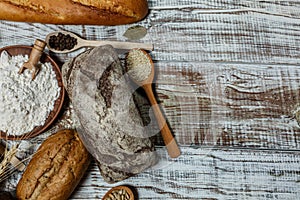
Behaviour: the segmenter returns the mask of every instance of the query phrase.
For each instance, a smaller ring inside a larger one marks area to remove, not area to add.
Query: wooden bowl
[[[60,88],[60,94],[57,100],[55,101],[54,108],[50,113],[44,124],[44,125],[39,126],[35,127],[32,131],[25,133],[21,135],[8,135],[4,132],[0,131],[0,138],[10,140],[17,140],[28,139],[36,136],[40,134],[46,130],[53,122],[57,117],[62,107],[65,95],[65,91],[63,86],[62,75],[60,70],[58,66],[54,60],[48,55],[44,53],[43,54],[40,59],[41,63],[50,62],[56,75],[57,81],[58,81],[58,85]],[[0,49],[0,55],[4,50],[7,51],[11,56],[20,55],[30,55],[32,48],[31,46],[17,45],[13,45],[15,46],[10,46],[4,47]]]
[[[129,196],[129,198],[128,199],[124,198],[127,200],[133,200],[135,199],[134,195],[132,191],[129,187],[122,185],[121,186],[117,186],[110,189],[105,195],[102,199],[103,200],[105,200],[110,197],[110,194],[111,196],[113,192],[116,191],[125,190]],[[114,200],[114,198],[110,198],[113,200]],[[117,199],[116,197],[115,199]]]

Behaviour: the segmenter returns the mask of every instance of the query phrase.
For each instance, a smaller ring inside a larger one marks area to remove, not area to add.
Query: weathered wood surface
[[[157,77],[155,84],[157,95],[175,136],[180,144],[183,154],[180,158],[173,160],[166,159],[165,151],[159,146],[158,149],[162,154],[162,165],[117,184],[130,184],[138,190],[140,199],[298,199],[300,194],[300,146],[299,142],[300,136],[300,92],[300,1],[249,1],[181,0],[177,1],[167,0],[159,1],[149,0],[150,12],[148,17],[138,23],[148,29],[148,35],[141,41],[154,43],[156,49],[151,53],[157,70]],[[74,32],[88,39],[127,40],[122,35],[130,25],[110,27],[98,26],[72,26],[20,23],[0,21],[0,46],[19,44],[32,45],[35,38],[44,38],[47,33],[61,29]],[[71,199],[100,199],[108,189],[113,186],[104,183],[95,164],[92,164],[84,179]],[[65,55],[50,54],[62,63],[81,51]],[[161,139],[157,135],[157,145],[162,145]],[[34,140],[41,142],[44,136]],[[13,185],[6,188],[13,189]]]
[[[160,166],[155,169],[147,171],[133,178],[127,180],[122,183],[125,184],[136,186],[139,194],[139,199],[225,199],[295,199],[299,198],[299,183],[300,155],[292,152],[269,151],[237,149],[206,149],[184,148],[182,157],[176,160],[167,160],[164,153]],[[80,187],[72,198],[77,199],[84,197],[88,199],[99,199],[113,186],[105,184],[99,176],[99,172],[93,164],[90,171],[87,174]],[[92,187],[93,193],[90,193]]]

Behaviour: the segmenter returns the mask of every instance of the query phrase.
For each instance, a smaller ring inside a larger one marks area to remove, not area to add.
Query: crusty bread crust
[[[156,164],[158,160],[153,142],[149,139],[151,133],[144,126],[142,118],[134,101],[135,95],[131,94],[132,89],[124,76],[124,69],[116,51],[110,44],[89,49],[69,61],[62,66],[63,83],[68,93],[73,105],[75,119],[80,137],[88,150],[97,162],[102,176],[105,181],[109,183],[115,183],[135,175]]]
[[[98,25],[117,25],[133,23],[142,19],[148,14],[148,5],[147,0],[59,0],[5,0],[0,2],[0,20],[4,20],[24,22],[34,22],[52,24],[70,24],[77,25],[75,24]]]
[[[77,132],[70,130],[63,130],[51,136],[44,141],[31,160],[21,178],[17,186],[17,198],[21,200],[44,200],[48,199],[55,200],[67,200],[79,182],[88,167],[91,158],[78,136]]]

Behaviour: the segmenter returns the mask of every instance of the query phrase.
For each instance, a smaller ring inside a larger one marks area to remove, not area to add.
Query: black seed
[[[59,34],[57,35],[50,36],[49,41],[49,46],[57,50],[61,50],[62,51],[66,49],[70,50],[70,49],[74,48],[75,45],[77,45],[77,39],[72,37],[68,34],[66,35],[61,33],[57,33]]]

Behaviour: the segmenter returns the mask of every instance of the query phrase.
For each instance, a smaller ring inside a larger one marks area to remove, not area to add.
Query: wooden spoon
[[[58,31],[50,33],[46,37],[46,41],[48,49],[53,52],[58,53],[68,53],[76,50],[83,47],[93,47],[107,45],[112,45],[114,48],[128,50],[136,48],[142,48],[146,50],[153,50],[153,46],[152,44],[138,43],[127,42],[113,41],[107,41],[101,40],[103,41],[90,40],[86,40],[81,38],[75,34],[71,32],[65,31]],[[58,36],[59,32],[65,35],[68,35],[77,40],[77,43],[73,48],[69,49],[60,50],[53,48],[53,47],[50,43],[50,37],[53,36]]]
[[[149,61],[148,65],[142,65],[145,66],[152,68],[148,77],[142,81],[134,79],[131,75],[131,79],[138,85],[142,87],[145,91],[152,107],[153,107],[154,114],[156,118],[165,144],[169,155],[172,158],[177,158],[181,153],[176,141],[172,134],[166,121],[165,118],[162,113],[153,93],[152,87],[152,83],[154,78],[155,71],[154,66],[152,59],[149,54],[145,51],[141,49],[135,49],[133,50],[141,51],[146,57]],[[130,51],[127,57],[128,60],[128,56],[130,53]]]

